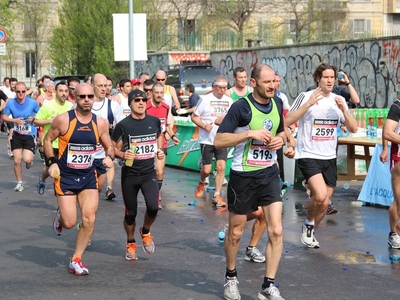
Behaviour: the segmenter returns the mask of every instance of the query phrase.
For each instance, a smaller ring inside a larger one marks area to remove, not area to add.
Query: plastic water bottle
[[[224,241],[226,234],[227,231],[229,226],[227,223],[224,227],[224,229],[218,233],[218,238],[221,243],[224,242]]]
[[[390,261],[395,262],[399,262],[400,260],[400,256],[398,255],[392,254],[391,253],[389,257]]]
[[[371,139],[376,140],[377,138],[377,128],[375,124],[374,123],[371,127],[371,134],[370,132],[371,136]]]
[[[372,139],[371,131],[371,127],[368,123],[366,126],[367,126],[366,129],[366,138],[368,139]]]
[[[340,137],[341,135],[341,133],[340,122],[337,128],[337,137]]]

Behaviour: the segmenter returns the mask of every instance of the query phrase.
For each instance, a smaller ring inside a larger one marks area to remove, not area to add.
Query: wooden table
[[[351,180],[363,180],[366,178],[366,174],[355,174],[355,159],[365,160],[366,164],[366,170],[368,171],[369,166],[371,161],[372,155],[370,152],[370,147],[375,147],[376,143],[381,143],[381,139],[371,140],[364,137],[340,137],[338,140],[338,145],[347,145],[347,175],[338,175],[338,180],[350,181]],[[356,154],[355,149],[356,146],[364,146],[364,155]]]

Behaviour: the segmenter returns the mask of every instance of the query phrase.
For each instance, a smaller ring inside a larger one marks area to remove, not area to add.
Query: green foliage
[[[52,63],[56,66],[58,74],[68,74],[81,75],[97,73],[101,73],[116,78],[121,70],[118,63],[114,62],[113,29],[113,19],[112,14],[117,13],[128,13],[128,2],[125,0],[93,0],[89,1],[75,0],[64,0],[59,10],[59,25],[53,30],[53,34],[49,42],[49,50]]]

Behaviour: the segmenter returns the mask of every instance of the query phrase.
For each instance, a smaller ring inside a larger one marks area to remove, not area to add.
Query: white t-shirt
[[[283,108],[288,111],[289,109],[290,111],[290,105],[288,99],[286,95],[280,91],[278,91],[277,96],[282,99],[283,104]]]
[[[123,96],[122,93],[117,94],[119,95],[121,103],[120,106],[121,107],[123,116],[125,117],[131,114],[131,109],[128,104],[128,98]]]
[[[95,101],[93,104],[92,109],[92,113],[96,115],[98,117],[104,118],[104,119],[108,120],[108,102],[109,102],[107,98],[106,98],[102,101]],[[122,110],[119,104],[115,101],[111,100],[111,110],[113,114],[114,124],[109,124],[113,125],[117,123],[123,119],[124,117],[122,113]],[[105,151],[102,145],[99,143],[96,148],[96,153],[95,151],[94,158],[97,159],[104,158],[105,156]]]
[[[211,93],[201,97],[198,103],[194,112],[195,115],[199,116],[202,121],[206,124],[213,124],[212,131],[209,132],[204,129],[200,128],[199,132],[198,143],[204,144],[213,145],[215,136],[219,126],[215,125],[214,122],[218,117],[225,116],[231,106],[233,102],[231,98],[225,95],[220,99],[217,98]]]
[[[337,129],[339,124],[345,122],[344,114],[338,107],[334,99],[336,97],[344,98],[333,93],[330,93],[329,97],[325,97],[318,101],[315,105],[311,106],[299,120],[298,129],[295,159],[304,158],[309,158],[325,160],[336,158],[337,136]],[[294,111],[306,103],[309,99],[314,90],[302,93],[301,93],[294,102],[290,110]],[[348,110],[345,100],[343,105],[346,105],[346,110]]]

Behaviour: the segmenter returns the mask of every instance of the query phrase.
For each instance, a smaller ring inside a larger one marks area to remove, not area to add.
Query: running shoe
[[[60,222],[59,221],[60,212],[59,208],[57,208],[56,215],[53,221],[53,230],[56,235],[60,236],[63,230],[63,228]]]
[[[400,236],[396,233],[389,235],[388,241],[388,245],[389,244],[391,248],[396,249],[400,249]]]
[[[337,213],[339,211],[330,203],[328,206],[327,210],[326,211],[326,215],[329,215]]]
[[[212,200],[212,204],[216,206],[217,207],[224,207],[226,206],[226,202],[224,202],[222,197],[219,195],[214,195]]]
[[[33,163],[32,162],[30,163],[26,163],[26,169],[30,169]]]
[[[206,184],[199,181],[199,182],[195,190],[195,197],[197,198],[201,198],[203,194]]]
[[[203,184],[208,185],[209,185],[209,176],[207,176],[204,181],[206,182]]]
[[[320,247],[319,242],[315,239],[314,232],[314,227],[315,226],[311,225],[304,224],[302,227],[302,231],[301,242],[305,245],[310,248],[318,248]]]
[[[40,160],[44,161],[45,160],[44,153],[43,149],[39,148],[38,151],[40,159]]]
[[[23,184],[22,186],[22,182],[18,182],[20,183],[17,183],[16,188],[15,186],[14,191],[19,192],[23,191],[24,189]]]
[[[106,200],[111,200],[116,197],[116,196],[112,188],[113,187],[108,187],[106,191],[105,201]]]
[[[11,159],[13,157],[13,153],[10,148],[9,146],[8,149],[8,154]]]
[[[232,277],[227,277],[226,275],[225,279],[224,290],[224,298],[227,300],[240,300],[241,298],[238,287],[239,281],[238,281],[236,276]]]
[[[127,243],[126,246],[126,250],[125,259],[128,260],[137,260],[138,258],[136,252],[136,247],[137,249],[136,243]]]
[[[246,247],[245,255],[245,259],[246,261],[250,261],[258,263],[264,263],[265,261],[265,256],[255,247]]]
[[[39,176],[39,181],[36,187],[37,187],[37,190],[38,194],[43,195],[45,191],[46,185],[44,181],[43,183],[40,179],[40,178]]]
[[[68,270],[69,272],[78,276],[87,275],[89,275],[89,271],[87,267],[87,266],[82,265],[81,259],[79,258],[75,258],[72,262],[72,260],[70,261]]]
[[[141,226],[139,230],[143,243],[143,249],[147,254],[151,254],[154,253],[155,249],[155,246],[153,241],[153,237],[150,232],[147,234],[143,234],[142,232],[142,228]]]
[[[261,290],[258,295],[258,299],[261,300],[286,300],[280,296],[280,294],[279,290],[275,285],[271,284],[269,284],[271,285],[267,288]]]

